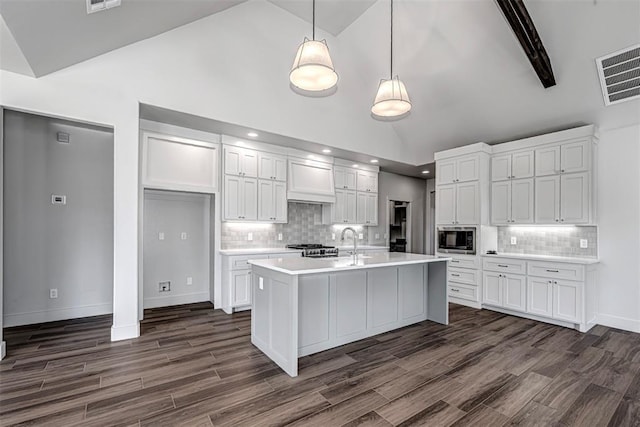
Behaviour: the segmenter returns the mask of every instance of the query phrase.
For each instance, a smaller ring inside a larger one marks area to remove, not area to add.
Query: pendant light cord
[[[315,40],[315,0],[313,0],[312,5],[313,5],[312,20],[312,39]]]
[[[391,9],[390,18],[391,16],[390,22],[391,20],[390,27],[390,34],[391,34],[390,38],[391,42],[390,57],[390,79],[394,78],[393,77],[393,0],[390,0]]]

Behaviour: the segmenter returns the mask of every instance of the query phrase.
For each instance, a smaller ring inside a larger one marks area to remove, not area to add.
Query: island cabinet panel
[[[335,308],[336,314],[336,337],[341,338],[355,334],[361,334],[365,332],[367,328],[367,273],[364,271],[343,273],[334,275],[335,286],[336,304]]]
[[[330,335],[329,327],[330,305],[330,281],[328,276],[322,276],[314,276],[302,277],[299,281],[299,319],[298,340],[300,348],[329,341]]]
[[[398,321],[398,273],[398,268],[394,267],[392,268],[382,268],[368,273],[367,280],[368,313],[368,328],[373,329],[393,323]]]
[[[426,290],[424,284],[425,267],[422,265],[409,265],[398,269],[398,283],[400,287],[399,298],[400,316],[401,320],[407,320],[416,317],[424,317],[426,314]]]

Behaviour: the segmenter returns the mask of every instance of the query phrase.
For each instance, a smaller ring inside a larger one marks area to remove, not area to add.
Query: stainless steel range
[[[321,244],[292,244],[285,247],[292,249],[299,249],[303,251],[302,254],[303,257],[321,258],[328,257],[338,257],[338,248],[331,246],[325,246]]]

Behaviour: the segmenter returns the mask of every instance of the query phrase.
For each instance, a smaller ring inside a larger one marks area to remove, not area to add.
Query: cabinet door
[[[257,203],[258,195],[258,180],[254,178],[241,178],[241,191],[243,208],[242,211],[242,219],[249,220],[257,220],[258,207]]]
[[[589,173],[585,172],[581,173],[562,175],[560,180],[561,184],[560,223],[579,224],[589,222]]]
[[[358,191],[357,193],[356,214],[356,223],[361,224],[365,224],[366,222],[367,214],[366,210],[367,206],[367,193]]]
[[[511,183],[511,223],[526,224],[530,224],[534,222],[534,181],[533,178],[514,180]]]
[[[458,184],[456,190],[456,224],[479,224],[479,186],[477,182]]]
[[[344,182],[347,189],[352,190],[356,190],[357,188],[357,171],[354,170],[349,168],[345,168],[344,178]]]
[[[346,223],[346,217],[345,213],[346,209],[346,190],[340,190],[336,189],[335,191],[336,201],[334,205],[332,210],[333,214],[333,223]]]
[[[258,153],[253,150],[243,149],[241,152],[241,171],[243,176],[255,178],[258,174]]]
[[[357,219],[356,215],[357,209],[357,199],[355,191],[345,191],[345,204],[344,217],[347,223],[353,224],[357,223]]]
[[[491,193],[491,224],[506,224],[510,222],[511,216],[511,181],[492,182]]]
[[[529,178],[534,176],[534,152],[532,151],[522,152],[512,154],[511,169],[511,174],[512,178],[516,179],[525,178]]]
[[[367,193],[366,210],[366,219],[365,224],[370,226],[373,225],[378,225],[378,194]]]
[[[243,197],[242,192],[243,188],[241,184],[243,180],[241,177],[230,175],[226,175],[224,178],[224,220],[233,220],[242,219],[242,203]]]
[[[526,276],[514,275],[503,275],[503,307],[509,309],[519,311],[526,311]]]
[[[258,180],[258,220],[263,221],[273,221],[275,217],[274,211],[273,188],[273,181],[269,180]]]
[[[560,173],[560,146],[554,146],[550,147],[535,149],[535,175],[538,176],[552,175]]]
[[[262,179],[273,180],[275,176],[274,164],[274,160],[273,156],[268,153],[264,153],[260,152],[258,155],[258,178]]]
[[[347,169],[343,167],[335,166],[334,169],[334,180],[335,188],[340,189],[347,189],[346,181],[346,177],[345,174]]]
[[[234,175],[241,175],[242,149],[234,147],[225,146],[223,150],[224,152],[224,173]]]
[[[551,224],[558,223],[560,219],[560,176],[554,175],[552,176],[541,177],[535,179],[535,223],[542,224]]]
[[[436,191],[437,197],[436,210],[437,208],[437,220],[438,224],[455,224],[455,216],[456,196],[455,198],[456,189],[456,185],[450,185],[446,186],[439,186]]]
[[[511,178],[511,154],[497,156],[491,157],[491,173],[492,181],[498,181],[507,180]]]
[[[558,280],[553,280],[553,318],[578,323],[582,322],[582,296],[583,282],[577,282]]]
[[[365,192],[377,192],[377,173],[373,172],[365,171],[358,171],[356,180],[357,184],[357,190]]]
[[[273,163],[273,169],[275,180],[280,181],[286,181],[287,173],[287,159],[283,157],[274,156]]]
[[[455,182],[456,176],[456,160],[443,160],[436,162],[436,176],[437,184],[449,184]]]
[[[553,299],[553,291],[552,280],[533,277],[528,277],[527,282],[527,311],[532,314],[549,317],[553,315],[552,303]]]
[[[502,282],[502,275],[497,273],[489,272],[483,272],[483,303],[498,306],[502,306],[503,293],[501,288]]]
[[[234,307],[252,304],[251,303],[251,271],[249,270],[231,271],[232,283],[231,282],[232,290],[232,306]]]
[[[462,158],[457,160],[456,170],[457,174],[456,178],[456,182],[460,182],[475,181],[479,179],[479,159],[477,155],[473,157]]]
[[[589,141],[579,141],[579,142],[564,144],[561,147],[561,157],[560,168],[562,173],[569,173],[587,171],[589,163],[590,145]]]
[[[273,201],[275,221],[280,222],[284,222],[286,223],[288,219],[287,215],[288,209],[288,204],[286,196],[286,183],[282,182],[275,182],[274,185]]]

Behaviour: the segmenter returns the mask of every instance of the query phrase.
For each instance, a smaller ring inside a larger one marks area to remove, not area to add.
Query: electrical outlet
[[[186,284],[189,285],[193,285],[193,278],[191,277],[187,277],[186,280]]]
[[[58,298],[58,290],[57,288],[53,288],[51,289],[50,290],[50,296],[49,294],[50,299],[54,299]]]
[[[282,241],[283,239],[283,235],[282,233],[278,233],[278,241]]]
[[[580,248],[584,249],[588,248],[588,240],[586,239],[580,239]]]
[[[247,239],[248,241],[252,241],[253,239],[253,233],[251,232],[250,231],[247,235]]]
[[[511,246],[512,245],[516,245],[517,243],[517,238],[514,236],[513,235],[510,239]]]
[[[335,233],[331,233],[331,238],[332,240],[336,240],[336,235]]]
[[[163,240],[165,240],[165,233],[163,232],[159,232],[158,235],[158,239],[162,241]]]
[[[264,289],[264,284],[263,277],[259,277],[259,289],[262,290]]]
[[[375,238],[377,241],[380,237],[380,234],[378,233],[375,234]]]
[[[158,291],[161,292],[170,292],[170,281],[164,281],[158,283]]]
[[[181,236],[180,234],[181,240],[187,240],[187,233],[185,232],[181,232]]]
[[[358,235],[358,239],[361,240],[363,239],[363,233],[359,233]]]

